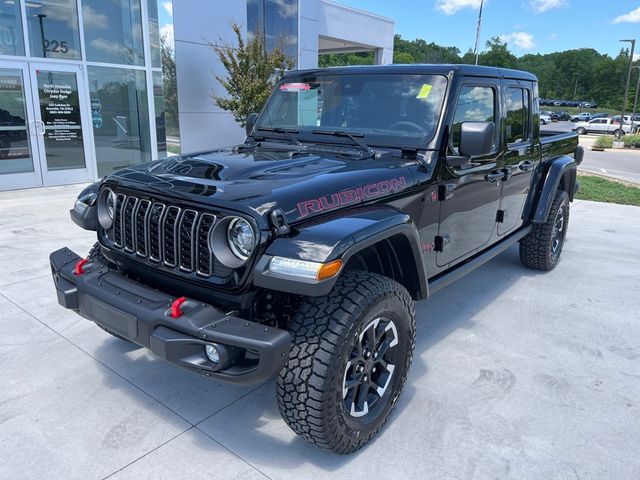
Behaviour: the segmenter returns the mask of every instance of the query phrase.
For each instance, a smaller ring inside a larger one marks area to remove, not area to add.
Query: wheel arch
[[[554,198],[555,193],[558,189],[566,191],[569,196],[570,201],[573,201],[576,190],[577,160],[569,156],[560,156],[553,160],[549,166],[542,182],[532,214],[532,221],[537,224],[545,222],[549,214]]]

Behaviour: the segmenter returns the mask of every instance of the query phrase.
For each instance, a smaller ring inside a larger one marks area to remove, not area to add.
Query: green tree
[[[214,51],[226,71],[226,76],[215,76],[216,80],[220,82],[228,96],[219,96],[212,94],[215,104],[224,110],[233,113],[235,119],[241,126],[245,126],[247,116],[251,113],[260,111],[264,105],[279,79],[285,71],[291,69],[295,64],[293,60],[284,54],[281,45],[277,46],[271,51],[266,50],[263,35],[259,34],[246,41],[242,38],[241,26],[234,22],[232,28],[235,34],[237,45],[226,43],[209,43],[209,47]]]
[[[485,43],[487,50],[480,55],[479,64],[482,65],[504,68],[516,68],[517,60],[516,56],[509,51],[507,43],[503,41],[498,37],[494,37]]]

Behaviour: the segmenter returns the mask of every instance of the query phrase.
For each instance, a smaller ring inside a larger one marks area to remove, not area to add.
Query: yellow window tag
[[[423,84],[416,98],[421,99],[426,99],[429,95],[432,89],[432,85],[428,84]]]

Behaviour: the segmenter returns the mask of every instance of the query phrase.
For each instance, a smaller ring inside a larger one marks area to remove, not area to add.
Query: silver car
[[[583,135],[587,133],[608,134],[612,134],[619,137],[630,132],[632,126],[626,123],[621,127],[619,122],[615,122],[610,118],[599,118],[586,122],[579,122],[571,129],[580,135]]]

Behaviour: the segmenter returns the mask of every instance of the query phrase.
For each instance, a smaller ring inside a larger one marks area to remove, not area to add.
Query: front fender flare
[[[254,284],[259,287],[306,296],[322,296],[328,294],[339,276],[320,281],[274,275],[268,271],[269,262],[275,256],[324,263],[338,259],[342,259],[345,265],[354,254],[380,241],[400,235],[404,236],[410,246],[419,285],[418,298],[424,298],[428,296],[427,272],[422,258],[418,231],[408,215],[388,207],[374,207],[331,217],[296,227],[291,235],[278,238],[268,247],[264,255],[259,259],[254,270]]]

